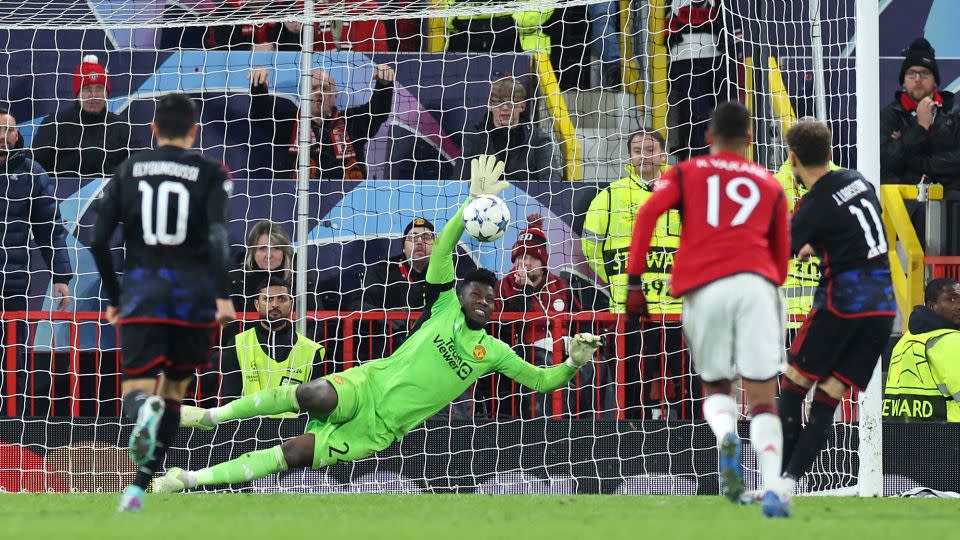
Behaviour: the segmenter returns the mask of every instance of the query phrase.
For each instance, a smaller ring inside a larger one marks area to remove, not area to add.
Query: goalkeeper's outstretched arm
[[[445,284],[453,282],[455,278],[455,273],[453,257],[453,252],[464,230],[462,215],[465,202],[443,228],[431,254],[426,275],[426,282],[433,284]]]
[[[595,352],[601,345],[600,337],[587,333],[579,333],[571,341],[569,355],[563,363],[546,368],[537,367],[527,362],[511,351],[511,352],[500,359],[495,369],[517,382],[537,392],[546,393],[554,391],[563,387],[571,380],[580,368],[590,362]]]
[[[455,272],[453,260],[453,251],[464,231],[462,215],[464,207],[469,200],[474,196],[485,194],[495,195],[507,187],[508,183],[500,180],[504,167],[504,163],[497,161],[494,156],[483,155],[471,160],[471,180],[470,195],[444,227],[435,245],[429,261],[426,277],[427,282],[433,284],[444,284],[453,282],[455,278]]]

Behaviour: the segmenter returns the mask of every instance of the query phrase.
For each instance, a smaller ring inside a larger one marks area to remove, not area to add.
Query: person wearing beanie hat
[[[925,175],[929,182],[940,183],[950,187],[960,187],[960,127],[960,108],[955,101],[953,93],[940,90],[940,72],[934,49],[926,39],[918,38],[902,51],[904,57],[899,73],[900,89],[896,92],[894,101],[881,111],[881,183],[918,184]]]
[[[74,71],[71,78],[71,94],[76,100],[72,106],[48,117],[40,126],[32,142],[34,159],[52,174],[68,176],[103,176],[112,175],[117,166],[132,153],[146,147],[132,134],[128,119],[107,110],[107,102],[112,90],[109,76],[105,67],[96,55],[85,55]]]
[[[403,232],[401,253],[372,265],[364,275],[364,287],[362,304],[367,309],[399,309],[420,310],[425,304],[425,278],[430,257],[432,253],[436,237],[434,224],[424,217],[417,216],[406,225]]]
[[[527,227],[521,231],[511,250],[511,260],[515,263],[510,272],[498,281],[495,290],[496,299],[495,312],[537,314],[534,318],[516,322],[503,322],[504,331],[508,334],[518,353],[532,363],[543,366],[553,365],[554,338],[551,334],[550,318],[562,313],[575,313],[581,311],[581,305],[567,283],[561,277],[549,271],[549,244],[545,230],[543,218],[537,214],[527,216]],[[525,417],[533,410],[535,416],[550,412],[549,405],[544,407],[544,400],[528,395],[523,400],[534,399],[533,406],[525,403],[519,408]],[[569,335],[575,333],[571,327]]]

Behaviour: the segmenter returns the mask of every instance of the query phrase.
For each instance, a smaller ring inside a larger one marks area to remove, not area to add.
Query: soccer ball
[[[470,201],[463,210],[464,228],[472,237],[482,242],[489,242],[497,240],[503,236],[510,222],[510,212],[505,202],[498,197],[491,195],[480,195]]]

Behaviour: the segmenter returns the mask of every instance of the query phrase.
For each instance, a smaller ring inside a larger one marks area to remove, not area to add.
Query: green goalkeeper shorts
[[[325,466],[362,459],[388,447],[395,441],[395,437],[376,413],[374,396],[370,385],[365,383],[365,374],[360,370],[351,369],[344,372],[323,377],[336,389],[338,396],[338,406],[325,418],[311,417],[304,432],[313,434],[315,438],[313,468],[317,469]]]

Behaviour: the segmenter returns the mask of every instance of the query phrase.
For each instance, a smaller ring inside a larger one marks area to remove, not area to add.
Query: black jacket
[[[381,261],[371,266],[364,276],[363,306],[367,309],[406,309],[418,311],[423,309],[425,302],[425,284],[426,272],[421,273],[416,271],[407,263],[404,255],[400,254],[389,259]]]
[[[454,162],[448,159],[439,147],[426,138],[415,135],[412,131],[405,127],[395,124],[390,126],[387,142],[387,158],[384,166],[383,179],[396,180],[448,180],[454,177]]]
[[[929,308],[922,306],[915,306],[910,316],[908,325],[909,331],[913,334],[919,334],[933,331],[941,329],[948,329],[955,330],[958,328],[952,322],[942,317]]]
[[[26,156],[24,151],[18,149],[12,152],[4,163],[0,164],[0,189],[4,195],[0,199],[0,214],[3,218],[0,222],[0,290],[5,295],[23,295],[28,289],[32,278],[37,279],[30,271],[31,253],[30,242],[31,232],[39,254],[48,268],[52,270],[54,283],[68,283],[72,277],[69,257],[65,241],[67,234],[59,214],[52,181],[41,166]]]
[[[915,112],[907,111],[901,103],[901,91],[897,91],[894,102],[882,109],[880,118],[881,140],[881,182],[889,184],[917,184],[923,174],[928,175],[931,182],[944,184],[949,187],[960,187],[960,109],[952,92],[940,91],[943,105],[938,109],[929,133],[918,125]],[[895,130],[900,132],[900,139],[894,139],[891,135]]]
[[[522,122],[511,128],[495,128],[492,117],[489,112],[484,122],[474,127],[473,131],[464,134],[459,169],[459,178],[468,179],[470,175],[470,159],[483,154],[495,155],[500,161],[504,161],[505,167],[503,178],[508,181],[535,181],[562,180],[562,171],[558,161],[555,165],[553,157],[558,154],[558,149],[549,137],[535,129],[531,124]]]
[[[297,144],[298,106],[289,100],[279,99],[268,93],[267,88],[261,85],[251,87],[251,116],[270,137],[275,145],[274,170],[280,175],[289,177],[294,175],[297,168]],[[364,177],[366,179],[366,145],[388,118],[392,109],[393,95],[393,85],[377,81],[371,98],[367,103],[339,111],[345,122],[345,129],[351,140]],[[311,148],[311,160],[320,169],[319,174],[322,179],[338,180],[344,178],[344,166],[334,152],[331,134],[334,128],[334,122],[324,122],[319,125],[310,123],[315,141]],[[315,166],[311,175],[316,178]]]
[[[99,176],[112,175],[119,164],[135,152],[144,149],[144,145],[132,137],[129,120],[106,110],[101,115],[91,115],[81,110],[79,103],[46,119],[38,129],[32,143],[34,159],[49,173],[60,175],[81,176]]]

